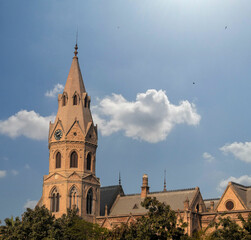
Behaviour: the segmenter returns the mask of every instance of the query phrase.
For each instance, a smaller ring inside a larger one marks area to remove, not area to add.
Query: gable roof
[[[118,195],[124,195],[124,193],[123,189],[121,185],[113,185],[115,186],[111,186],[101,187],[100,190],[100,216],[104,216],[105,214],[105,207],[107,204],[108,215],[109,213],[111,208]]]
[[[251,186],[246,186],[233,182],[231,182],[232,186],[237,194],[239,195],[239,197],[245,205],[246,207],[246,208],[250,209],[251,207]]]
[[[227,187],[224,192],[217,205],[216,210],[218,210],[219,206],[220,206],[222,201],[223,201],[224,197],[228,191],[229,188],[231,188],[234,193],[235,194],[237,198],[245,209],[251,209],[251,186],[246,186],[233,182],[229,182]]]
[[[198,190],[195,188],[190,188],[192,189],[173,190],[169,191],[157,192],[150,193],[146,196],[151,197],[156,197],[160,202],[164,202],[166,205],[170,205],[171,209],[174,210],[179,210],[177,209],[183,210],[184,208],[184,202],[187,198],[191,204],[195,197]],[[140,194],[134,194],[130,195],[120,196],[115,203],[111,210],[110,215],[111,216],[123,215],[134,214],[146,214],[147,210],[143,207],[141,205],[142,199]],[[137,207],[134,206],[136,205]]]

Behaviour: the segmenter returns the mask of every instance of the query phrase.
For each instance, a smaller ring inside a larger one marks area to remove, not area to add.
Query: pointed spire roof
[[[66,92],[72,96],[76,90],[79,94],[82,94],[84,92],[86,92],[81,72],[79,65],[77,54],[79,53],[77,51],[78,47],[76,43],[74,52],[75,56],[73,58],[71,66],[66,83],[64,90],[64,92]],[[73,90],[74,92],[72,92]]]
[[[77,56],[78,52],[77,51],[78,47],[76,43],[75,48],[74,55],[70,69],[64,89],[63,95],[59,98],[59,102],[58,111],[55,121],[56,124],[60,120],[66,134],[70,129],[76,121],[77,121],[84,134],[86,134],[90,126],[93,122],[89,106],[86,106],[85,102],[90,101],[90,97],[88,97],[84,84]],[[66,95],[66,103],[64,106],[63,103],[62,96]],[[75,94],[77,97],[77,105],[73,104]],[[86,97],[86,101],[85,100]]]

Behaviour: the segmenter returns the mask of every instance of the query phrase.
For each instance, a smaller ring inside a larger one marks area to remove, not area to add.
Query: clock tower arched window
[[[56,155],[56,168],[61,168],[61,154],[59,151]]]
[[[70,208],[72,209],[75,208],[73,207],[78,208],[78,197],[77,190],[75,186],[73,186],[70,192],[70,196],[69,194],[70,200]]]
[[[71,154],[70,159],[70,167],[73,168],[77,168],[78,166],[78,156],[76,152],[74,150]]]
[[[50,199],[51,197],[51,212],[58,212],[59,210],[59,198],[60,198],[59,194],[56,187],[55,189],[54,187],[54,189],[51,194]]]
[[[91,162],[92,156],[91,158],[91,153],[88,153],[87,158],[87,170],[91,170]]]
[[[93,196],[93,192],[91,188],[90,188],[87,194],[86,205],[86,213],[88,214],[92,214],[92,206]]]

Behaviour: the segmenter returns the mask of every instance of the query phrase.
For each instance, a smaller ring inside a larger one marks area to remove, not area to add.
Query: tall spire
[[[78,52],[78,46],[76,42],[75,47],[74,56],[72,62],[63,93],[63,94],[59,99],[59,106],[57,116],[55,122],[61,119],[61,124],[67,133],[72,126],[76,119],[85,135],[88,130],[88,124],[93,122],[90,110],[90,98],[87,93],[84,84],[77,56]],[[73,99],[76,95],[76,104],[73,104]],[[62,98],[63,96],[66,100],[66,104],[63,103]]]
[[[166,186],[166,168],[164,171],[164,187],[163,191],[167,191]]]

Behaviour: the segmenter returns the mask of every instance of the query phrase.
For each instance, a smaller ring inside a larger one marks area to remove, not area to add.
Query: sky
[[[143,174],[148,174],[150,191],[163,191],[164,170],[166,169],[167,190],[190,188],[198,186],[204,198],[216,198],[221,196],[229,181],[233,181],[246,185],[251,185],[251,130],[250,126],[251,118],[250,104],[251,100],[251,44],[251,0],[153,0],[71,0],[40,0],[36,1],[0,0],[0,47],[1,51],[0,66],[0,207],[0,219],[21,215],[27,207],[32,207],[41,198],[43,175],[48,174],[48,131],[49,121],[53,121],[57,111],[57,94],[62,93],[70,68],[78,31],[79,61],[86,89],[91,98],[91,110],[95,121],[98,125],[99,135],[96,162],[96,174],[100,179],[102,186],[117,185],[120,171],[124,193],[139,193]]]

